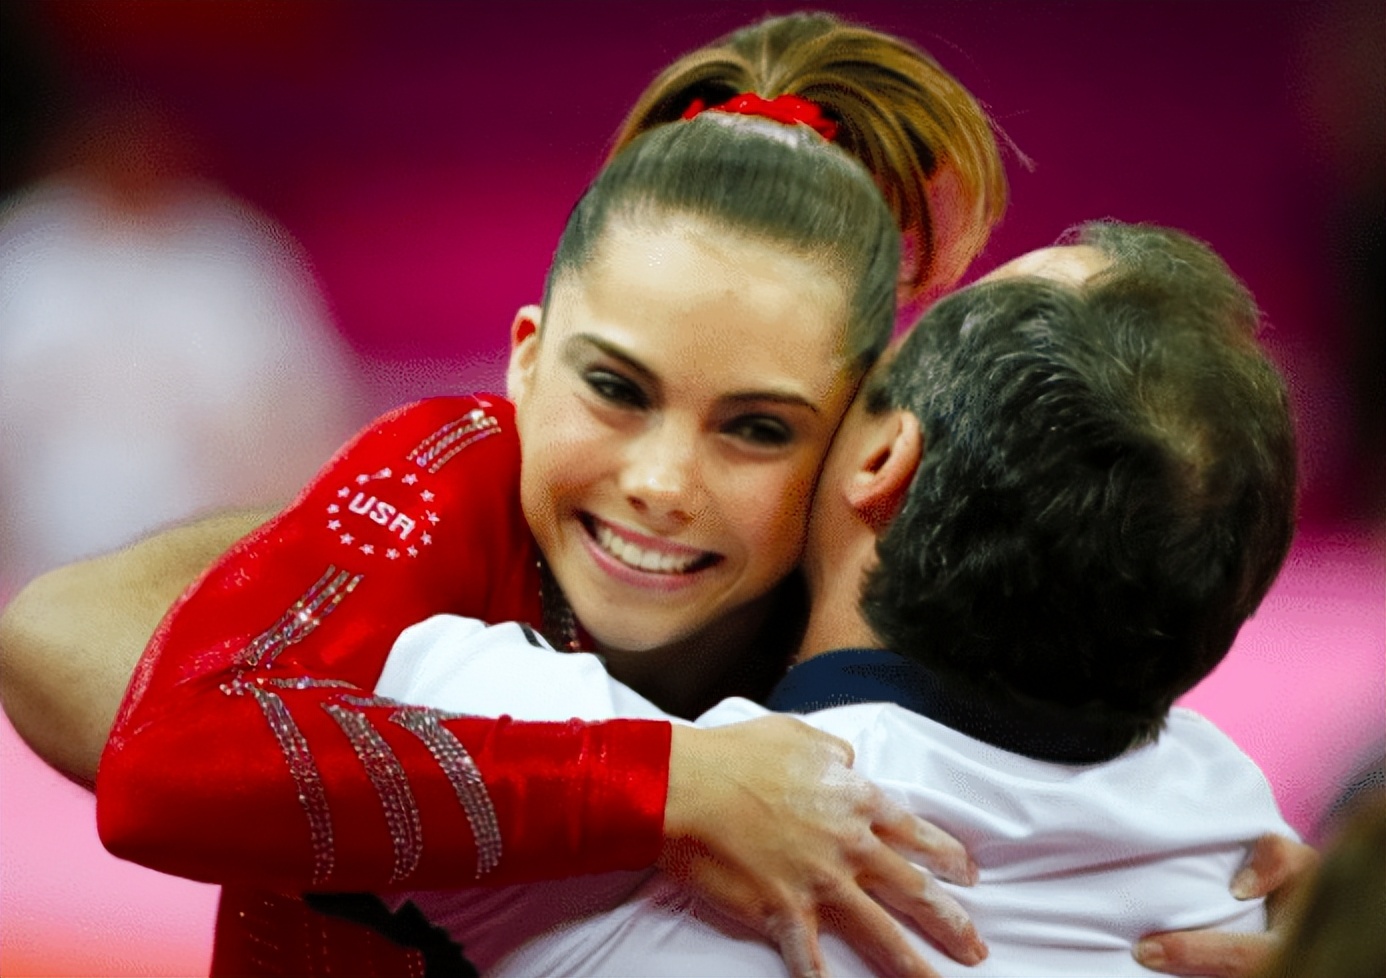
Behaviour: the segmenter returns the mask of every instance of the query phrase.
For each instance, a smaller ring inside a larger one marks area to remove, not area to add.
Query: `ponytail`
[[[611,153],[613,159],[639,135],[680,118],[695,101],[715,106],[748,91],[769,99],[788,93],[809,100],[838,125],[834,142],[865,166],[888,203],[905,243],[906,260],[900,273],[903,298],[908,301],[956,281],[1000,219],[1006,205],[1007,186],[990,120],[975,98],[929,56],[903,40],[818,12],[768,18],[682,57],[662,72],[641,96],[619,130]],[[929,199],[930,184],[945,176],[957,184],[946,215]]]

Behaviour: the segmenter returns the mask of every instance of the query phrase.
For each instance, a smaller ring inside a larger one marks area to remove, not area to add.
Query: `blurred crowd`
[[[47,568],[118,547],[158,527],[219,508],[273,505],[288,499],[350,432],[359,418],[358,371],[301,249],[275,221],[216,184],[192,136],[151,98],[133,88],[85,89],[60,74],[60,65],[40,62],[32,45],[35,11],[9,7],[4,14],[10,129],[0,235],[0,597]]]

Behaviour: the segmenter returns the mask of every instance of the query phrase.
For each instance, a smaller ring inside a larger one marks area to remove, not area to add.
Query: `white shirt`
[[[854,744],[857,769],[877,782],[897,801],[961,839],[981,870],[976,888],[946,885],[971,916],[992,953],[974,969],[955,964],[911,933],[926,958],[945,975],[1146,975],[1130,954],[1135,941],[1149,932],[1204,927],[1246,932],[1266,926],[1261,901],[1236,901],[1227,890],[1251,840],[1266,832],[1295,835],[1279,815],[1266,780],[1250,759],[1200,715],[1176,708],[1158,742],[1135,748],[1110,762],[1080,766],[1034,760],[996,748],[890,703],[864,703],[811,713],[803,719]],[[447,928],[477,967],[492,975],[780,975],[786,973],[776,951],[658,873],[621,873],[525,887],[398,894],[386,900],[395,906],[411,899],[430,920]],[[608,676],[596,657],[535,648],[517,625],[488,626],[472,620],[440,615],[403,632],[376,689],[380,695],[452,711],[550,720],[666,716],[650,703]],[[837,937],[825,934],[822,948],[834,975],[868,974],[866,965]],[[720,703],[696,722],[707,727],[758,717],[768,711],[744,699]]]

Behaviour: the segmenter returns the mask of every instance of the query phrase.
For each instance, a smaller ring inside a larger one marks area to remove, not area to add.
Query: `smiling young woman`
[[[799,560],[809,502],[826,447],[856,384],[844,344],[846,305],[843,287],[817,263],[696,218],[675,215],[651,227],[623,222],[613,225],[589,268],[557,283],[540,331],[537,307],[518,315],[509,383],[525,458],[520,491],[526,518],[573,612],[615,671],[657,699],[686,708],[745,654],[745,638],[761,630],[772,589]],[[686,644],[715,621],[727,641]]]
[[[820,912],[879,961],[904,961],[893,919],[863,895],[857,880],[893,880],[878,889],[898,910],[940,928],[919,874],[886,844],[911,842],[923,830],[849,773],[841,744],[778,720],[715,736],[645,722],[545,725],[451,716],[373,698],[369,693],[394,636],[406,625],[440,611],[535,624],[569,609],[623,679],[676,709],[704,697],[779,624],[765,620],[776,586],[798,562],[811,491],[831,436],[862,374],[892,329],[902,230],[929,244],[907,277],[910,289],[934,279],[932,257],[952,249],[915,193],[911,210],[877,189],[967,168],[986,118],[964,92],[967,125],[946,123],[962,89],[925,57],[907,48],[913,71],[889,98],[818,104],[772,91],[645,131],[615,154],[571,214],[540,307],[516,316],[510,378],[516,411],[499,398],[437,398],[383,417],[338,455],[292,506],[217,563],[166,619],[137,670],[102,762],[97,815],[111,850],[164,871],[227,884],[214,972],[321,971],[299,935],[311,931],[340,966],[359,972],[368,952],[280,893],[509,882],[691,859],[742,875],[710,885],[723,905],[780,943],[798,967],[810,962]],[[835,75],[860,90],[861,44],[873,38],[899,56],[899,42],[822,17],[766,21],[732,40],[811,27],[813,56],[796,62],[807,79]],[[830,122],[863,148],[867,132],[895,133],[898,153],[870,170],[822,135]],[[753,826],[733,840],[722,828],[740,812],[767,811],[779,859],[760,851]],[[962,208],[970,242],[999,210],[984,179]],[[931,854],[952,875],[966,859],[951,841]],[[946,118],[925,142],[904,116]],[[541,555],[567,603],[560,605],[538,569]],[[994,143],[987,143],[983,169],[1000,178]]]

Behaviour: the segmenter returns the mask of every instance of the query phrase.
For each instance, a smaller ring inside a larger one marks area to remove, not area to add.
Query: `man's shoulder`
[[[1183,744],[1196,745],[1201,749],[1216,750],[1239,755],[1251,762],[1239,746],[1209,718],[1191,709],[1184,707],[1175,707],[1170,710],[1158,741],[1171,741]]]

